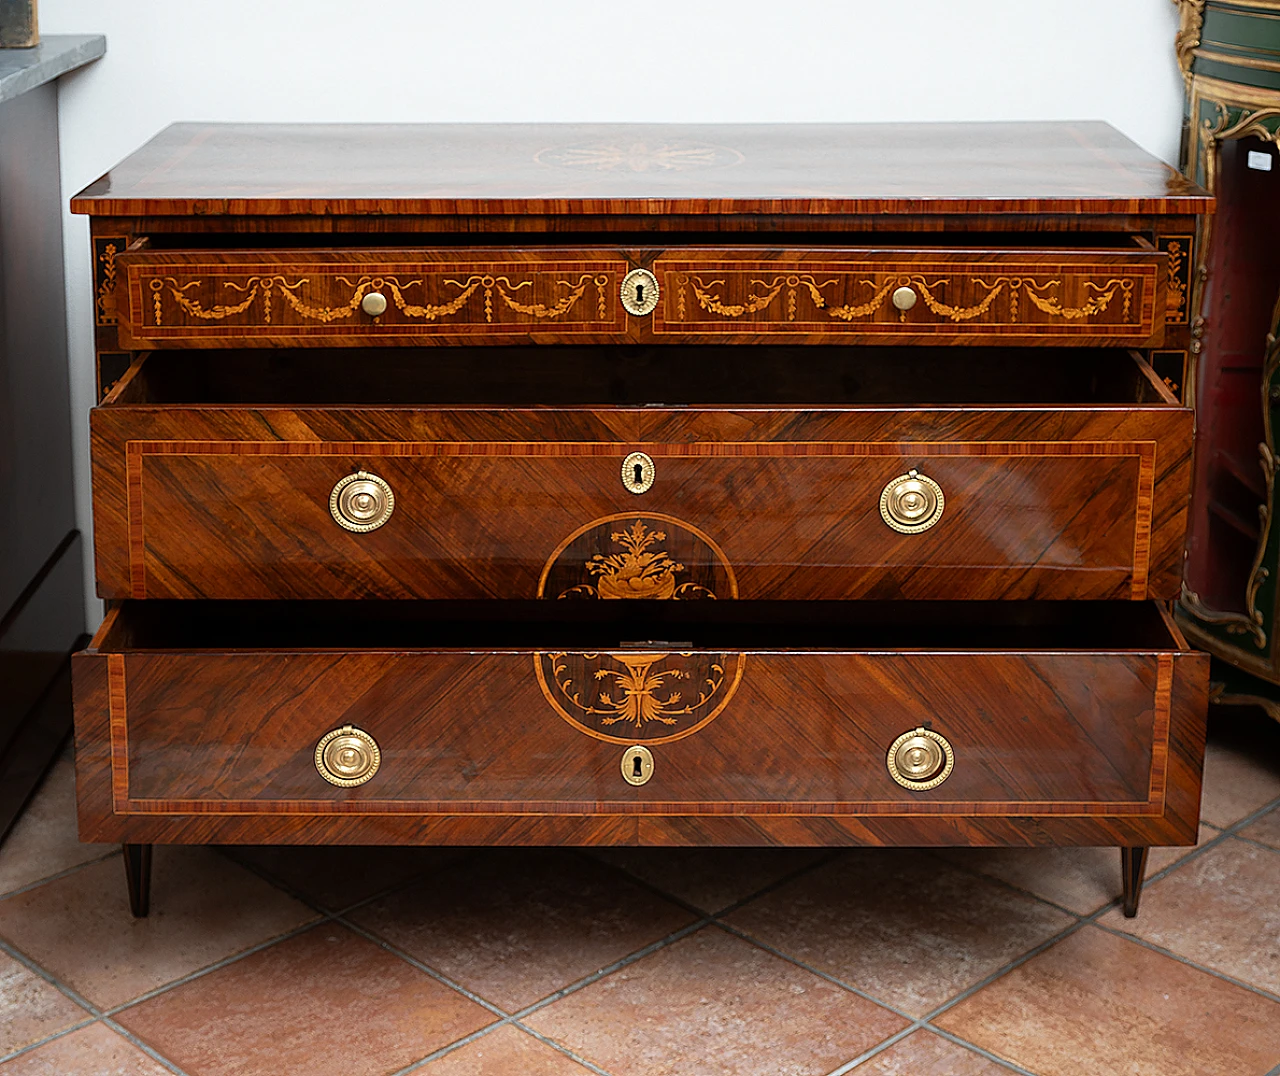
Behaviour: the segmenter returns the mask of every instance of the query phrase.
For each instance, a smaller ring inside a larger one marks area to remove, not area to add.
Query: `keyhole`
[[[638,463],[634,465],[634,477],[633,481],[636,486],[643,484],[643,465]]]
[[[635,301],[638,306],[643,305],[644,299],[644,284],[637,284],[635,288]]]
[[[638,755],[633,758],[633,763],[632,776],[638,778],[643,776],[642,763],[642,759]]]

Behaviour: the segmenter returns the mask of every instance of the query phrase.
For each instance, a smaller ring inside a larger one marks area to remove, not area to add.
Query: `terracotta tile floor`
[[[1249,710],[1214,715],[1199,848],[1155,850],[1140,916],[1126,921],[1117,910],[1118,854],[1112,849],[778,850],[157,849],[152,916],[139,922],[128,916],[119,851],[75,840],[71,763],[60,761],[0,852],[0,1076],[389,1076],[413,1072],[428,1076],[1002,1076],[1280,1076],[1280,726]]]

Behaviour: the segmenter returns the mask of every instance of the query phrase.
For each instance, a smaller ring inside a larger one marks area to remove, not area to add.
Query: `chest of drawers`
[[[672,844],[1110,844],[1123,848],[1127,909],[1135,909],[1146,847],[1196,839],[1208,659],[1189,650],[1164,605],[1179,592],[1193,420],[1184,404],[1188,253],[1208,196],[1102,124],[945,127],[263,127],[177,125],[73,200],[92,219],[102,400],[91,416],[96,570],[108,616],[75,667],[81,836],[126,843],[137,912],[145,911],[147,848],[157,842]]]

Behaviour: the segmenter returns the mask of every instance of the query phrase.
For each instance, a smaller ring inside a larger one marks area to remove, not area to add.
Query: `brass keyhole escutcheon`
[[[651,457],[644,453],[636,451],[629,454],[623,461],[621,474],[623,486],[632,494],[643,494],[653,486],[656,475],[655,466]]]
[[[648,782],[653,775],[654,767],[654,757],[649,749],[640,745],[633,745],[623,752],[621,763],[622,776],[626,782],[634,786],[639,786]]]
[[[331,731],[321,738],[316,747],[314,759],[317,770],[324,779],[332,784],[343,787],[352,787],[365,783],[373,777],[379,768],[381,759],[380,749],[372,736],[360,729],[347,725]]]
[[[389,485],[379,477],[363,471],[359,471],[340,480],[333,488],[330,498],[330,511],[335,521],[344,528],[352,532],[363,533],[377,529],[387,522],[394,510],[395,498]]]
[[[937,482],[913,469],[906,474],[896,477],[885,486],[880,499],[880,510],[884,522],[895,531],[906,534],[920,533],[932,527],[941,519],[945,506],[945,498],[942,490]]]
[[[954,765],[954,754],[950,743],[941,735],[923,727],[919,727],[898,737],[889,748],[886,763],[891,778],[900,785],[914,791],[925,791],[938,786],[950,776]]]
[[[621,298],[624,309],[633,316],[644,316],[650,314],[657,307],[659,299],[659,287],[657,279],[653,273],[646,269],[632,269],[624,278],[621,287]]]

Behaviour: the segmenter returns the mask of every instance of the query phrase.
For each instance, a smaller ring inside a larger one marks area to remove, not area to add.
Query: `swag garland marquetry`
[[[484,322],[494,322],[494,294],[512,311],[537,319],[558,319],[569,313],[593,283],[597,294],[597,316],[602,322],[610,316],[606,296],[610,282],[609,275],[584,273],[575,280],[556,279],[552,281],[528,279],[515,282],[507,275],[472,274],[464,279],[445,277],[438,282],[441,289],[457,289],[453,297],[440,303],[410,302],[405,295],[412,288],[426,289],[423,278],[402,282],[397,276],[362,276],[354,281],[344,275],[335,275],[332,280],[351,290],[348,298],[336,306],[318,305],[304,300],[298,292],[312,281],[307,276],[291,282],[283,275],[253,275],[242,281],[194,279],[183,283],[172,276],[143,278],[152,296],[152,321],[157,328],[166,325],[164,306],[167,299],[188,315],[206,321],[218,321],[246,313],[261,296],[261,323],[272,325],[272,298],[277,296],[302,318],[327,324],[356,315],[367,293],[389,291],[396,309],[406,318],[432,321],[457,315],[477,292],[483,289]],[[193,288],[218,295],[218,285],[245,297],[238,302],[206,306],[188,294]],[[546,288],[550,284],[563,291],[551,302],[525,302],[518,298],[523,289]]]
[[[929,311],[952,322],[968,321],[986,315],[999,295],[1009,288],[1007,303],[996,319],[1015,324],[1019,319],[1019,289],[1025,289],[1026,298],[1043,313],[1070,321],[1090,318],[1107,310],[1118,291],[1122,296],[1122,321],[1130,321],[1135,280],[1111,278],[1100,284],[1090,280],[1075,282],[1090,296],[1078,306],[1066,306],[1059,297],[1043,293],[1062,289],[1063,281],[1055,278],[1042,282],[1029,278],[1000,276],[989,282],[976,277],[958,284],[985,289],[986,294],[972,305],[960,307],[942,301],[939,290],[953,284],[947,277],[930,281],[919,275],[900,275],[881,282],[865,279],[856,282],[875,291],[866,303],[831,305],[822,289],[843,283],[837,279],[819,281],[810,275],[791,274],[770,279],[751,278],[748,287],[764,289],[763,293],[752,291],[739,303],[725,303],[722,293],[712,290],[727,285],[724,278],[707,281],[698,275],[677,275],[677,322],[686,319],[685,287],[691,288],[700,308],[721,317],[737,318],[768,310],[783,289],[787,288],[786,321],[793,322],[797,317],[797,294],[807,293],[813,306],[830,317],[846,321],[872,316],[881,311],[890,292],[897,288],[913,288]],[[907,310],[896,310],[899,321],[906,321]]]

